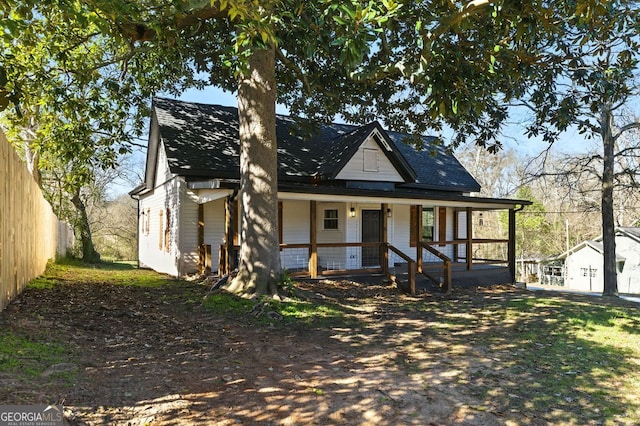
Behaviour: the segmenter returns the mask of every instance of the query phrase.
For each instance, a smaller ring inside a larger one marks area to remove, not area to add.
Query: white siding
[[[294,244],[300,244],[309,243],[310,237],[310,201],[292,201],[286,200],[282,202],[283,209],[282,213],[283,229],[283,243]]]
[[[331,203],[319,202],[317,205],[317,243],[334,243],[345,242],[347,224],[346,226],[347,209],[345,203]],[[344,269],[347,264],[347,254],[345,248],[318,248],[318,263],[321,268],[325,269]],[[324,229],[324,211],[328,209],[338,209],[338,229]]]
[[[392,245],[394,246],[414,260],[416,260],[417,251],[416,247],[410,247],[410,205],[392,205],[392,217],[389,223],[389,227],[393,229],[393,234],[390,233],[389,237]]]
[[[308,244],[310,241],[310,201],[302,201],[284,200],[282,203],[282,235],[284,244]],[[308,266],[308,248],[292,248],[283,250],[280,252],[282,268],[289,270],[305,270]]]
[[[170,171],[164,145],[161,140],[159,144],[157,164],[156,170],[155,185],[158,186],[163,184],[174,177]]]
[[[625,258],[625,262],[624,267],[621,273],[618,273],[618,291],[621,293],[629,293],[640,294],[640,243],[624,235],[620,235],[616,237],[616,251],[618,255]]]
[[[602,292],[603,288],[603,258],[602,254],[588,246],[586,246],[568,256],[565,264],[567,269],[566,272],[565,287],[572,289],[584,291]],[[596,270],[594,277],[590,277],[588,272],[586,277],[582,276],[582,269],[591,270]]]
[[[198,272],[199,255],[197,242],[198,228],[198,206],[195,194],[186,188],[186,183],[182,182],[182,188],[181,195],[179,231],[180,241],[180,252],[179,256],[180,268],[180,275],[192,274]]]
[[[154,190],[140,199],[140,213],[145,215],[149,219],[148,233],[142,227],[145,221],[140,220],[139,255],[140,266],[150,268],[160,272],[175,276],[180,274],[178,267],[178,241],[176,229],[178,218],[180,190],[179,179],[175,178],[154,189]],[[166,223],[166,212],[169,208],[171,229],[170,234],[170,246],[168,251],[160,247],[160,239]],[[159,215],[162,210],[162,219]]]
[[[337,179],[350,180],[381,181],[390,182],[404,182],[404,180],[374,140],[370,137],[362,144],[354,155],[337,175]],[[377,171],[365,171],[370,168],[365,167],[365,149],[370,155],[374,149],[377,155]]]

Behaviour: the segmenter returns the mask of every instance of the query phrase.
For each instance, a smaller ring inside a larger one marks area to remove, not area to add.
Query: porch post
[[[387,247],[388,241],[388,234],[387,213],[388,203],[381,203],[381,214],[382,220],[380,221],[381,231],[380,233],[381,237],[381,242],[384,243],[380,245],[380,260],[381,264],[382,274],[388,275],[389,267],[389,252]]]
[[[318,273],[317,250],[317,202],[314,200],[310,200],[310,233],[309,264],[308,266],[309,270],[309,274],[311,279],[317,278]]]
[[[466,240],[466,256],[467,270],[471,270],[473,265],[473,253],[472,249],[473,239],[473,232],[472,211],[472,207],[466,207],[466,228],[467,233]]]
[[[204,205],[199,203],[198,208],[198,220],[197,229],[198,251],[199,255],[198,262],[198,268],[199,274],[203,274],[205,270],[205,263],[204,240]]]
[[[225,200],[225,249],[226,253],[225,260],[225,274],[230,273],[234,260],[235,262],[234,243],[234,231],[235,227],[234,222],[235,221],[234,202],[233,196],[228,196]]]
[[[422,205],[417,205],[416,212],[417,212],[416,225],[416,245],[417,251],[416,255],[417,265],[417,270],[419,273],[423,273],[423,250],[422,246],[423,238],[423,232],[422,223],[423,209]]]
[[[509,231],[508,254],[508,260],[509,270],[512,282],[512,283],[516,283],[516,217],[514,208],[509,208],[509,216],[508,225]]]
[[[453,220],[453,237],[454,235],[453,241],[457,241],[459,237],[459,211],[458,209],[454,209]],[[453,247],[453,258],[454,262],[458,262],[459,258],[458,251],[458,244],[454,242]]]

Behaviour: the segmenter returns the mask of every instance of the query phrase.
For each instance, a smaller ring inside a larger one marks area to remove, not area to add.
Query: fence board
[[[58,220],[49,204],[44,198],[41,191],[24,164],[19,158],[0,129],[0,311],[21,293],[28,282],[44,272],[48,260],[54,258],[57,253],[64,254],[71,245],[70,228]]]

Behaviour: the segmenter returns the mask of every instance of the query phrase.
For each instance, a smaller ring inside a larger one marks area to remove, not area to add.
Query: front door
[[[381,210],[362,210],[362,242],[381,242]],[[362,247],[362,267],[375,267],[380,266],[380,250],[378,246],[373,247]]]

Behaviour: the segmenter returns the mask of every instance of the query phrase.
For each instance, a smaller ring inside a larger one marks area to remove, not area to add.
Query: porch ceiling
[[[373,191],[357,191],[351,190],[347,193],[335,188],[319,188],[323,192],[297,192],[290,189],[280,188],[279,195],[280,200],[311,200],[327,202],[362,203],[378,203],[414,205],[419,204],[434,204],[445,207],[468,207],[479,209],[493,210],[514,208],[515,206],[530,205],[530,201],[520,200],[494,199],[461,195],[457,196],[451,195],[426,194],[421,196],[419,194],[387,193],[381,192],[372,194]]]

